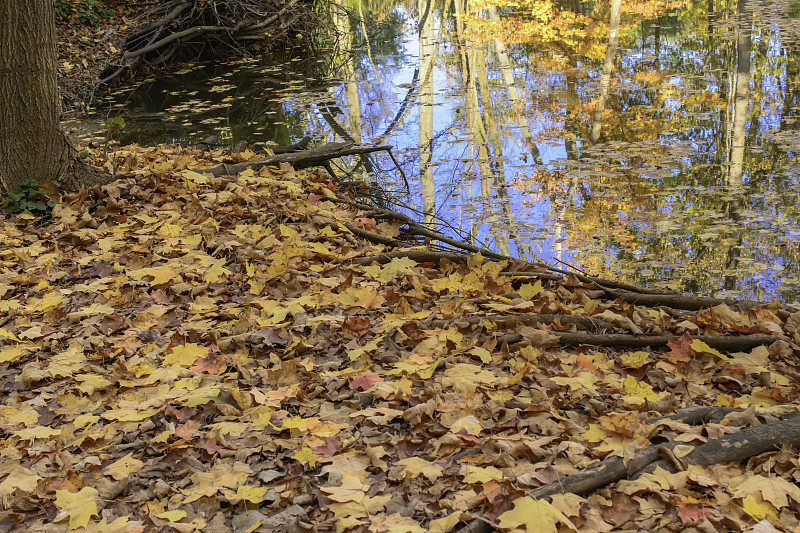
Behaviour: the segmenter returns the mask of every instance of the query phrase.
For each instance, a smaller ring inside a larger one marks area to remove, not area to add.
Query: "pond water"
[[[365,164],[357,160],[341,162],[338,170],[358,178],[372,177],[438,229],[474,240],[502,253],[576,268],[589,274],[697,294],[796,302],[800,299],[800,112],[800,2],[639,0],[632,2],[607,1],[505,0],[495,5],[486,0],[351,0],[332,17],[339,31],[333,49],[280,62],[263,60],[193,67],[103,97],[95,116],[122,115],[127,123],[121,141],[151,145],[166,142],[193,143],[212,133],[231,146],[237,141],[291,143],[310,133],[317,144],[350,139],[361,144],[391,144],[412,188],[408,196],[392,160],[376,154]]]

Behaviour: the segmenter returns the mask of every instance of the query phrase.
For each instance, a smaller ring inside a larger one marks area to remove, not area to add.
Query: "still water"
[[[529,259],[537,257],[555,266],[570,265],[590,274],[699,294],[796,302],[800,299],[800,131],[800,2],[707,1],[621,1],[490,0],[351,0],[332,14],[338,33],[325,51],[280,62],[275,59],[193,67],[106,96],[98,104],[97,116],[122,115],[127,123],[121,141],[151,145],[166,142],[193,143],[212,133],[231,146],[238,141],[291,143],[310,133],[317,144],[336,141],[391,145],[412,187],[407,196],[392,161],[378,154],[367,161],[343,161],[337,169],[354,177],[374,179],[441,230],[475,240],[499,252]]]

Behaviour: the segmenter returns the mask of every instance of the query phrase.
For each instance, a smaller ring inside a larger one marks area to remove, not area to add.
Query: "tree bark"
[[[52,0],[30,0],[23,2],[12,0],[0,0],[0,106],[0,193],[17,190],[22,182],[32,179],[40,183],[49,180],[57,184],[62,190],[72,191],[110,181],[111,177],[83,162],[60,129],[59,123],[60,107],[57,84],[57,38]]]

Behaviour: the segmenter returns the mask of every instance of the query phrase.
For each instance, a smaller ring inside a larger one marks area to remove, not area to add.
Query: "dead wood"
[[[570,275],[574,275],[581,281],[588,283],[593,283],[604,288],[619,289],[635,293],[646,294],[677,294],[675,292],[663,289],[643,287],[638,285],[612,280],[594,277],[572,271],[568,271],[552,267],[548,267],[550,271],[562,274],[566,276]]]
[[[406,224],[408,228],[406,232],[413,235],[429,238],[474,254],[480,253],[485,257],[498,260],[507,260],[521,263],[525,263],[518,259],[496,253],[490,250],[473,245],[468,243],[462,242],[420,225],[406,215],[389,209],[369,206],[355,202],[340,199],[332,197],[324,197],[323,200],[345,203],[363,209],[381,216],[383,218],[389,218],[402,221]],[[536,265],[542,269],[547,267],[544,265]]]
[[[744,412],[744,409],[733,408],[718,406],[694,406],[679,410],[669,415],[649,419],[645,422],[649,424],[654,424],[661,421],[670,420],[679,421],[691,425],[711,423],[719,423],[724,417],[733,412]]]
[[[461,317],[451,320],[433,320],[431,324],[435,327],[445,327],[453,324],[454,321],[463,321],[473,324],[481,324],[484,320],[496,322],[506,322],[515,320],[521,322],[526,322],[529,320],[544,324],[552,324],[558,322],[562,324],[571,324],[582,326],[588,330],[599,332],[609,331],[616,327],[612,324],[595,318],[576,315],[542,314],[527,315],[524,314],[520,315],[490,316],[479,316]]]
[[[458,263],[462,263],[468,260],[469,256],[457,253],[441,251],[419,250],[408,250],[387,252],[378,255],[359,259],[352,261],[352,263],[367,266],[375,262],[381,264],[385,264],[396,258],[409,258],[419,263],[428,262],[438,262],[443,259]]]
[[[110,65],[98,86],[108,82],[136,65],[159,65],[171,60],[180,61],[194,59],[200,54],[208,56],[229,56],[231,50],[239,50],[244,56],[251,51],[257,51],[292,42],[298,43],[298,37],[306,39],[318,33],[326,24],[321,20],[322,10],[315,9],[313,3],[306,0],[228,0],[224,2],[206,2],[198,0],[173,0],[157,4],[149,13],[148,19],[142,23],[142,27],[130,33],[123,44],[117,65]]]
[[[739,462],[764,453],[777,450],[783,445],[800,446],[800,414],[794,413],[782,420],[761,425],[744,428],[739,431],[697,446],[688,454],[678,459],[681,466],[693,465],[706,466],[727,462]],[[561,493],[584,494],[611,483],[624,479],[635,479],[645,473],[650,473],[659,468],[673,472],[681,469],[671,457],[663,458],[672,454],[672,449],[679,445],[688,445],[682,442],[671,442],[655,445],[636,451],[634,457],[626,463],[621,457],[608,457],[596,465],[547,485],[529,491],[526,495],[537,500]],[[474,519],[465,527],[460,529],[457,533],[487,533],[493,530],[492,526],[480,519]]]
[[[673,294],[645,294],[628,291],[610,289],[604,288],[607,294],[615,298],[621,298],[629,303],[653,307],[656,306],[667,306],[673,309],[680,309],[694,311],[725,304],[736,310],[746,310],[755,307],[764,305],[764,303],[755,301],[726,299],[709,297],[701,297]]]
[[[635,456],[626,463],[620,456],[608,457],[595,466],[591,467],[550,484],[540,487],[528,492],[527,496],[536,499],[541,499],[559,493],[565,493],[584,494],[611,483],[630,476],[643,469],[649,464],[659,459],[660,455],[659,448],[663,447],[670,448],[682,443],[676,442],[649,447],[636,452]],[[493,531],[493,526],[480,519],[474,519],[463,528],[459,529],[456,533],[488,533]]]
[[[800,445],[800,413],[794,413],[781,420],[744,428],[740,431],[703,443],[681,459],[687,464],[694,464],[702,466],[708,466],[722,462],[739,462],[760,454],[772,451],[777,451],[781,446],[788,445],[796,447]],[[642,469],[642,473],[653,471],[659,467],[669,471],[671,466],[668,461],[659,461],[647,465]]]
[[[403,244],[396,239],[382,236],[382,235],[357,227],[349,223],[343,223],[344,226],[353,234],[377,244],[383,244],[393,246],[399,246]],[[339,225],[335,223],[332,223],[327,225],[335,230],[340,231]]]
[[[268,145],[264,147],[268,149],[275,155],[279,155],[282,154],[295,152],[308,149],[310,143],[313,137],[310,136],[304,136],[301,140],[293,144],[289,145],[278,145],[274,146]]]
[[[390,151],[392,146],[357,146],[351,143],[330,143],[309,149],[277,154],[270,156],[236,164],[222,164],[207,168],[194,170],[200,173],[209,173],[216,177],[224,175],[232,175],[250,168],[257,170],[265,166],[277,166],[283,163],[287,163],[298,169],[321,165],[335,158],[364,154],[380,151]]]
[[[611,346],[620,347],[660,347],[667,346],[669,341],[683,338],[677,335],[661,335],[657,336],[645,335],[609,334],[571,333],[567,332],[543,331],[543,333],[554,337],[552,344],[575,345]],[[771,344],[778,341],[788,341],[784,338],[779,336],[763,334],[751,334],[753,335],[730,336],[717,336],[695,335],[688,338],[700,340],[715,349],[730,351],[740,351]],[[520,342],[527,338],[521,334],[515,333],[498,336],[498,341],[511,343]]]

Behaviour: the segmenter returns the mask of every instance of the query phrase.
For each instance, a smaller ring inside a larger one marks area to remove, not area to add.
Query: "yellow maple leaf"
[[[282,237],[291,237],[297,234],[297,232],[291,228],[283,224],[281,224],[278,229],[279,232]]]
[[[208,296],[198,296],[195,301],[190,304],[189,309],[190,314],[203,314],[213,312],[218,310],[218,306],[216,301],[212,298]]]
[[[777,516],[776,509],[767,502],[763,502],[759,503],[753,496],[749,495],[742,500],[742,509],[750,516],[757,520],[761,520],[766,518],[770,520],[777,520]]]
[[[601,442],[605,440],[610,434],[603,430],[599,424],[589,424],[589,430],[584,432],[582,435],[588,442],[595,443]]]
[[[170,510],[157,514],[156,517],[171,522],[177,522],[181,520],[187,516],[187,512],[180,510]]]
[[[149,418],[157,412],[157,408],[151,408],[140,411],[134,408],[126,408],[122,409],[113,409],[105,411],[99,416],[107,420],[126,422],[137,422],[145,420]]]
[[[485,483],[494,480],[501,480],[504,476],[502,471],[492,466],[486,467],[482,467],[470,465],[464,465],[464,470],[465,474],[463,481],[470,484],[479,483]]]
[[[204,185],[208,183],[208,178],[201,174],[194,171],[188,170],[182,170],[179,175],[184,178],[188,181],[198,185]]]
[[[376,517],[372,524],[374,530],[381,531],[385,531],[388,533],[425,533],[426,531],[412,518],[403,516],[398,513],[394,513],[382,518]]]
[[[21,408],[0,406],[0,423],[11,427],[15,427],[19,425],[24,425],[29,427],[35,424],[39,418],[37,411],[27,406],[21,409]]]
[[[353,502],[360,503],[365,499],[369,484],[364,483],[358,475],[348,471],[342,473],[342,480],[341,485],[334,487],[320,487],[321,491],[326,493],[331,500],[342,503],[349,502]]]
[[[10,310],[14,309],[18,309],[22,306],[19,300],[13,299],[15,300],[0,300],[0,311],[4,312],[8,312]]]
[[[0,337],[10,338],[11,339],[17,342],[22,342],[15,334],[6,330],[7,329],[0,328]],[[4,309],[0,309],[1,312]]]
[[[81,383],[77,388],[86,394],[91,395],[97,390],[101,390],[106,388],[112,384],[112,382],[96,374],[82,374],[74,377]]]
[[[33,343],[27,343],[14,346],[7,346],[0,349],[0,363],[12,363],[20,359],[24,356],[33,351]]]
[[[410,457],[396,462],[394,467],[390,470],[390,478],[395,479],[401,479],[416,478],[421,475],[425,477],[430,481],[433,481],[441,476],[443,470],[441,466],[418,457]]]
[[[167,354],[163,361],[163,365],[169,365],[176,364],[185,368],[192,366],[197,359],[206,357],[209,353],[209,349],[206,347],[202,347],[195,343],[188,343],[183,346],[174,346],[169,354]]]
[[[376,309],[381,307],[386,299],[373,288],[367,287],[351,287],[339,294],[338,298],[341,305],[348,307],[361,307],[365,309]]]
[[[543,289],[541,281],[537,280],[534,284],[523,284],[520,289],[516,291],[522,298],[529,300],[533,298],[539,294]]]
[[[623,382],[623,392],[627,395],[651,401],[658,401],[659,397],[654,391],[651,385],[645,382],[638,380],[629,374]]]
[[[690,345],[691,349],[698,353],[707,353],[716,357],[722,360],[728,360],[730,357],[709,346],[704,342],[698,339],[694,339]]]
[[[310,447],[304,447],[292,456],[294,459],[303,464],[307,464],[310,468],[314,468],[317,462],[323,455],[314,454]]]
[[[634,352],[625,353],[620,356],[621,363],[622,362],[624,367],[629,368],[639,368],[646,364],[648,361],[650,354],[646,352],[642,351],[636,351]]]
[[[511,529],[520,529],[520,526],[524,526],[524,530],[530,533],[557,533],[559,528],[555,525],[559,522],[574,530],[578,530],[567,516],[546,501],[534,499],[526,496],[513,501],[514,508],[500,515],[498,519],[500,527]]]
[[[595,390],[599,377],[596,373],[588,372],[579,372],[576,376],[568,377],[555,377],[551,378],[555,383],[561,386],[568,386],[571,392],[590,390],[590,391]]]
[[[447,533],[452,530],[460,522],[461,512],[454,512],[445,517],[433,520],[429,523],[429,533]]]
[[[55,504],[60,511],[53,520],[56,522],[69,518],[70,524],[70,529],[75,529],[81,527],[85,527],[89,522],[91,516],[98,516],[98,512],[96,502],[99,494],[97,490],[91,487],[84,487],[78,493],[73,493],[66,490],[56,490],[56,499]]]
[[[37,427],[22,429],[11,434],[22,440],[30,440],[41,439],[50,440],[61,435],[61,429],[54,429],[44,426],[35,426]]]
[[[180,401],[184,404],[190,407],[194,407],[208,403],[212,401],[221,394],[221,388],[209,386],[199,388],[181,397],[180,396]]]
[[[14,309],[18,309],[22,306],[19,300],[14,299],[12,300],[0,300],[0,311],[4,312],[8,312],[10,310]]]
[[[208,283],[214,283],[218,281],[221,277],[231,274],[229,270],[223,267],[226,263],[226,259],[222,258],[214,262],[206,272],[204,276],[204,280]]]
[[[800,502],[800,489],[794,484],[782,478],[776,477],[767,477],[760,475],[750,475],[735,486],[732,492],[733,497],[742,498],[753,495],[760,495],[762,499],[772,504],[775,508],[780,509],[788,505],[788,496],[797,502]]]
[[[42,314],[59,306],[63,301],[63,296],[57,292],[49,292],[41,299],[32,299],[30,304],[25,309],[26,312],[32,315]]]
[[[237,487],[236,497],[240,500],[245,500],[253,503],[260,504],[267,492],[267,488],[248,485],[241,485]]]
[[[116,519],[109,523],[104,517],[99,523],[89,523],[80,533],[121,533],[137,531],[138,530],[136,526],[132,528],[128,525],[129,519],[128,515]]]
[[[123,457],[106,467],[103,472],[104,474],[109,476],[118,481],[127,478],[131,473],[138,472],[143,467],[144,463],[132,456],[132,452]]]
[[[151,286],[161,285],[166,283],[180,281],[180,276],[177,270],[177,266],[167,265],[163,265],[156,267],[143,268],[128,273],[128,275],[131,279],[140,280],[147,276],[152,276],[153,279],[150,283]]]
[[[159,229],[158,234],[162,236],[170,238],[174,238],[180,236],[181,232],[182,226],[175,224],[163,224]]]
[[[499,380],[492,372],[483,369],[479,366],[466,363],[458,363],[445,371],[445,376],[442,380],[442,384],[446,387],[451,386],[458,392],[474,392],[480,386],[491,387],[497,384]]]
[[[31,471],[21,466],[16,466],[0,484],[0,498],[5,498],[16,491],[20,491],[28,493],[35,491],[38,483],[42,478]]]
[[[479,435],[483,429],[482,425],[474,415],[470,415],[458,419],[450,428],[450,432],[457,433],[462,430],[471,435]]]

